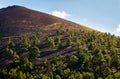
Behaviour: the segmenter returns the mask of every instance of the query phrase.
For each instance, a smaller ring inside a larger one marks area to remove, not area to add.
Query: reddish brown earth
[[[24,7],[18,6],[8,6],[10,7],[0,9],[0,37],[16,36],[23,35],[31,35],[31,33],[35,33],[41,31],[45,31],[47,32],[51,30],[58,29],[60,28],[57,26],[63,26],[67,29],[79,29],[77,28],[81,29],[85,29],[90,30],[92,29],[86,27],[82,25],[77,24],[63,19],[53,16],[49,14],[44,13],[29,9]],[[52,26],[54,27],[49,27]]]

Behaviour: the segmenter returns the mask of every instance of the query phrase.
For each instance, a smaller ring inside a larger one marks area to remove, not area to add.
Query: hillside
[[[12,6],[6,8],[0,9],[0,79],[120,79],[120,37],[117,37],[108,33],[102,33],[98,31],[89,28],[81,25],[79,25],[70,21],[64,20],[48,14],[43,13],[28,9],[24,7],[18,6]]]
[[[56,29],[60,28],[58,26],[65,26],[68,30],[69,28],[74,29],[78,28],[85,29],[89,29],[89,30],[91,29],[81,25],[79,25],[75,23],[65,20],[62,19],[48,14],[32,10],[24,7],[18,6],[8,6],[10,7],[0,9],[0,37],[12,36],[25,35],[31,35],[32,33],[36,33],[42,30],[43,31]],[[50,26],[55,26],[54,29],[53,27],[51,28]],[[54,25],[58,25],[56,26]]]

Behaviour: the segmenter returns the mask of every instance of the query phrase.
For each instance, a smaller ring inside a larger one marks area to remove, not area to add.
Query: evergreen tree
[[[31,46],[29,50],[30,56],[28,57],[33,58],[35,58],[40,56],[40,51],[38,47],[36,46]]]
[[[71,46],[72,44],[72,40],[71,42],[70,38],[68,38],[66,44],[68,45],[66,46]]]

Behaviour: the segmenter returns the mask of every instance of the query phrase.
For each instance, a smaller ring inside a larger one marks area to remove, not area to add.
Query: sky
[[[24,6],[25,7],[36,10],[57,16],[80,24],[85,25],[94,29],[96,29],[103,32],[108,32],[115,35],[120,36],[120,0],[0,0],[0,8],[1,8],[14,5]]]

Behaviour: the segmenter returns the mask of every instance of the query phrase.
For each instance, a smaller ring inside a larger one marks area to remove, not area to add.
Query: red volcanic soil
[[[8,6],[10,7],[0,9],[0,37],[16,36],[23,35],[31,35],[33,33],[40,32],[38,31],[43,31],[47,30],[47,31],[51,29],[53,30],[53,29],[58,27],[59,26],[65,26],[65,28],[70,29],[68,28],[73,29],[78,29],[78,28],[82,29],[80,28],[85,29],[89,29],[89,30],[91,29],[81,25],[79,25],[75,23],[59,18],[48,14],[44,13],[29,9],[24,7],[18,6]],[[52,28],[49,26],[57,26],[53,28]]]

